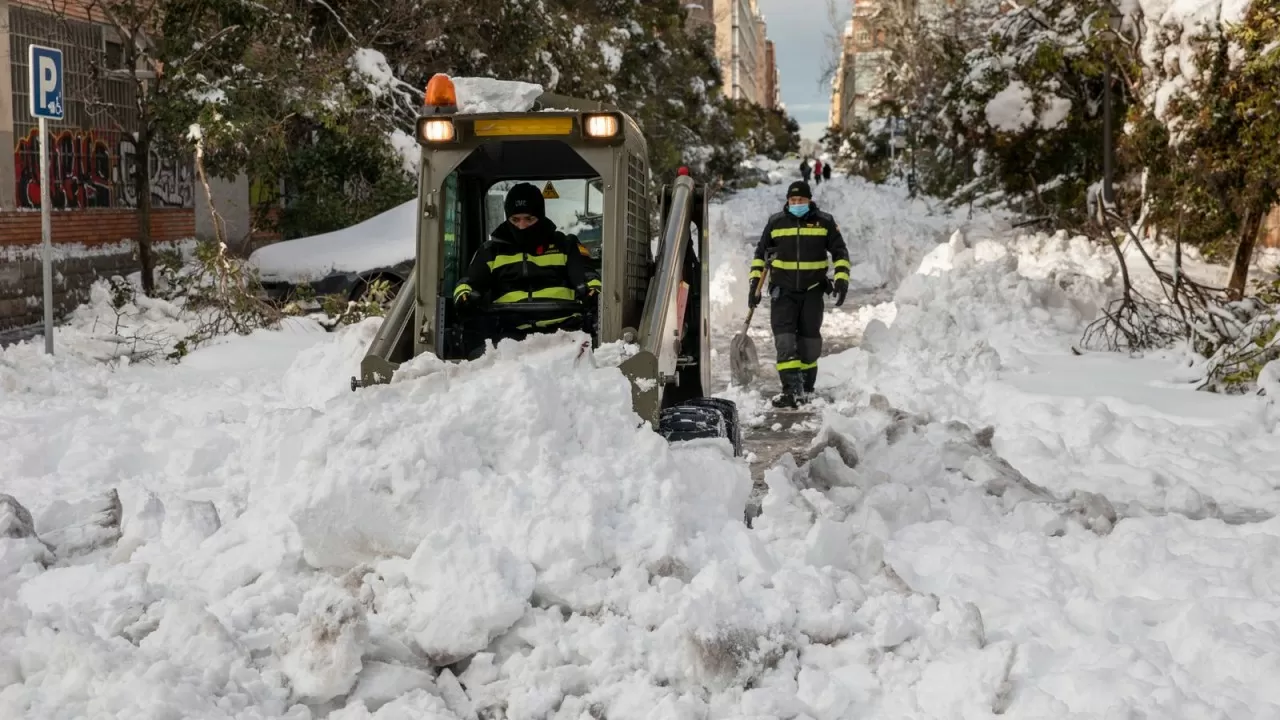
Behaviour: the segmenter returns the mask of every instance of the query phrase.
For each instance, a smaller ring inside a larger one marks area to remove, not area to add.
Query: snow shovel
[[[756,308],[752,307],[749,311],[741,331],[732,338],[729,350],[731,370],[731,376],[734,383],[745,388],[754,379],[759,363],[758,356],[754,343],[748,335],[749,328]],[[763,272],[758,285],[763,295],[769,269],[767,265]]]

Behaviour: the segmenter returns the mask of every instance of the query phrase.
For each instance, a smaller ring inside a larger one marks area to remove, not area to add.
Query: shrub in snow
[[[153,362],[162,359],[179,361],[197,347],[227,335],[246,335],[256,330],[277,328],[282,315],[258,296],[260,285],[243,261],[230,255],[221,243],[199,243],[189,261],[179,253],[158,253],[156,296],[143,294],[138,275],[97,280],[91,287],[89,301],[73,310],[61,332],[76,354],[111,363]]]

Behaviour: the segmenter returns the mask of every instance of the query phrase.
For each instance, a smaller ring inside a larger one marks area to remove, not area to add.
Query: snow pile
[[[261,452],[264,465],[281,469],[252,485],[250,504],[286,511],[298,526],[305,556],[312,566],[346,570],[384,555],[414,556],[430,547],[429,563],[439,563],[462,551],[453,571],[476,573],[476,566],[537,569],[540,595],[579,609],[598,606],[609,589],[590,577],[596,570],[659,563],[675,558],[697,567],[683,548],[688,539],[741,515],[746,490],[742,473],[711,472],[721,454],[712,448],[673,454],[661,438],[644,428],[630,411],[630,386],[615,369],[575,364],[579,344],[571,337],[549,336],[518,344],[506,342],[477,362],[455,366],[425,355],[400,369],[397,382],[340,398],[298,432],[298,417],[286,413],[269,420],[249,453]],[[495,545],[491,555],[474,556],[472,549],[487,539]],[[486,593],[464,600],[480,608]]]
[[[350,227],[319,235],[271,244],[257,250],[250,256],[248,264],[257,269],[263,281],[285,281],[297,283],[319,280],[334,272],[360,272],[414,261],[415,253],[415,214],[418,202],[416,198]]]
[[[858,348],[821,361],[819,386],[834,389],[837,407],[846,412],[864,402],[867,393],[878,392],[909,411],[990,424],[1000,429],[995,449],[1050,488],[1105,493],[1116,505],[1133,514],[1181,513],[1192,517],[1253,518],[1280,511],[1280,503],[1268,474],[1274,452],[1266,439],[1257,437],[1258,427],[1267,428],[1265,400],[1255,397],[1227,397],[1194,392],[1199,376],[1189,359],[1175,353],[1151,353],[1144,359],[1131,359],[1100,352],[1077,358],[1070,349],[1116,289],[1116,268],[1106,249],[1066,235],[970,240],[957,233],[948,244],[937,247],[921,264],[920,272],[904,281],[894,296],[896,314],[891,323],[871,321]],[[1209,472],[1201,465],[1209,459],[1217,469]]]
[[[453,77],[458,103],[458,114],[473,114],[515,112],[528,112],[544,91],[541,85],[518,81],[502,80],[484,77]]]

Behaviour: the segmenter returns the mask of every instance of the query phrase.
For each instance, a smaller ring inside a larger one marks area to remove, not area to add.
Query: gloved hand
[[[580,301],[594,301],[598,292],[596,288],[583,284],[577,286],[575,289],[576,294]]]
[[[749,308],[753,309],[758,306],[761,299],[761,295],[759,291],[760,278],[751,278],[749,286],[749,293],[748,300]]]
[[[848,291],[849,281],[842,278],[834,281],[834,291],[836,298],[835,306],[838,307],[844,303]]]
[[[470,291],[463,290],[462,292],[455,294],[454,299],[455,306],[462,307],[468,304],[470,296]]]

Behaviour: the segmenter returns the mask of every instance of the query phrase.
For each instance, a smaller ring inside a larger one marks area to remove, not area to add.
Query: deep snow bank
[[[606,578],[620,567],[648,567],[676,561],[696,570],[702,560],[690,554],[689,540],[741,518],[749,483],[744,470],[726,461],[723,447],[700,447],[674,451],[631,412],[629,382],[614,368],[593,366],[588,356],[578,359],[580,336],[558,335],[504,343],[474,363],[453,364],[425,355],[401,367],[394,382],[337,398],[319,415],[304,411],[269,417],[249,451],[276,471],[251,482],[249,504],[286,512],[298,528],[305,558],[312,566],[342,570],[389,555],[419,558],[435,584],[454,576],[455,621],[503,591],[478,587],[473,596],[460,592],[465,580],[483,575],[482,568],[508,583],[518,610],[530,597],[536,572],[539,601],[564,603],[577,610],[595,610],[609,598]]]

